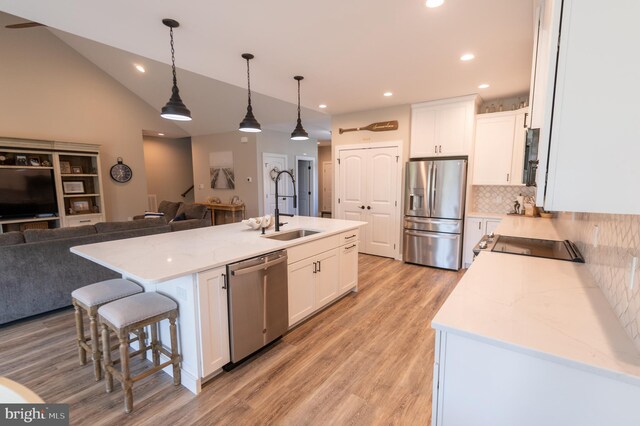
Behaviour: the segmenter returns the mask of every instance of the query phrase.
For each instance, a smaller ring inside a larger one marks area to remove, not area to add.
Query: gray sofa
[[[124,222],[106,222],[78,227],[41,230],[36,229],[0,234],[0,314],[0,324],[6,323],[71,305],[71,292],[77,288],[103,280],[120,277],[116,273],[70,252],[70,248],[74,246],[197,228],[211,225],[210,219],[193,219],[169,223],[163,218],[156,218]]]
[[[207,226],[212,225],[211,212],[207,207],[203,205],[163,200],[158,206],[158,213],[163,214],[162,218],[168,223],[174,224],[178,230],[189,229],[193,227]],[[133,218],[135,220],[144,219],[146,215],[138,215]],[[195,219],[201,221],[201,224],[196,225]]]

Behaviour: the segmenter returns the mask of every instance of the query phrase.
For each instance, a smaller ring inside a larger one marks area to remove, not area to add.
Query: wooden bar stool
[[[107,393],[111,392],[113,387],[113,375],[120,381],[125,395],[125,412],[130,413],[133,408],[133,396],[132,391],[133,383],[161,370],[169,365],[173,364],[173,377],[174,385],[180,385],[181,381],[180,358],[178,347],[176,324],[178,309],[176,302],[165,296],[152,292],[138,294],[115,301],[102,306],[98,310],[99,320],[101,325],[102,341],[103,348],[110,348],[103,351],[103,356]],[[130,376],[129,357],[141,353],[145,354],[148,349],[152,350],[153,367],[135,376]],[[130,333],[150,325],[151,333],[151,344],[147,346],[145,340],[140,340],[140,348],[133,353],[129,353]],[[158,323],[168,318],[171,344],[171,352],[166,351],[158,340]],[[119,341],[120,361],[121,367],[120,371],[116,370],[111,359],[110,340],[110,330],[114,331]],[[170,359],[160,365],[160,353],[164,354]]]
[[[99,342],[97,314],[99,307],[115,300],[143,292],[143,288],[133,282],[123,279],[112,279],[85,286],[75,290],[71,293],[72,301],[75,311],[75,315],[78,349],[80,364],[85,366],[87,352],[91,353],[94,366],[95,379],[97,381],[101,379],[101,354]],[[86,313],[90,322],[90,339],[86,338],[84,333],[83,314],[83,309]],[[144,339],[144,331],[138,337]]]

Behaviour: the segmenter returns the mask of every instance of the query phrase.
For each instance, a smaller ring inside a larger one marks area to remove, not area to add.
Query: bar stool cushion
[[[175,301],[167,297],[154,292],[142,293],[114,301],[99,308],[98,314],[116,328],[122,328],[146,319],[177,309],[177,305]]]
[[[75,290],[71,293],[72,297],[88,307],[104,304],[109,302],[139,293],[143,291],[142,287],[128,280],[122,279],[111,279],[85,286]]]

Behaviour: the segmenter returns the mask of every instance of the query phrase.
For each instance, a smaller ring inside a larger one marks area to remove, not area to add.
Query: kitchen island
[[[585,264],[493,252],[481,252],[433,320],[431,325],[437,332],[434,370],[433,425],[489,424],[494,425],[639,425],[640,419],[637,403],[640,399],[640,354],[626,333]],[[517,217],[504,217],[495,234],[559,240],[564,238],[549,219],[533,220]]]
[[[229,362],[229,333],[227,313],[226,265],[279,250],[288,250],[288,307],[290,328],[314,314],[350,291],[357,291],[357,272],[359,229],[365,222],[307,217],[290,217],[280,233],[300,229],[313,230],[317,233],[286,241],[269,238],[275,234],[273,230],[267,230],[265,235],[242,224],[238,223],[73,247],[72,252],[121,274],[125,278],[141,284],[146,291],[158,292],[172,298],[179,306],[178,330],[180,351],[182,358],[182,384],[196,394],[200,392],[202,383],[219,373],[222,367]],[[161,323],[160,336],[165,346],[168,341],[168,325]],[[322,273],[311,270],[309,265],[319,260],[325,261]],[[165,372],[172,374],[168,367]]]

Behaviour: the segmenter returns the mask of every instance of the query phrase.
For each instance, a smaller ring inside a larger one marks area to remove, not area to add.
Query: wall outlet
[[[499,204],[503,202],[503,197],[500,195],[498,195],[497,197],[496,195],[495,201],[498,205]]]
[[[247,143],[248,141],[248,137],[244,136],[240,138],[240,142],[243,143]]]
[[[252,177],[247,177],[246,179],[248,183],[251,183],[252,181]]]
[[[204,188],[204,184],[200,183],[199,185],[198,183],[198,189],[203,190]]]
[[[592,244],[593,248],[597,248],[599,243],[599,237],[600,229],[598,225],[594,225],[593,227],[592,236]]]

